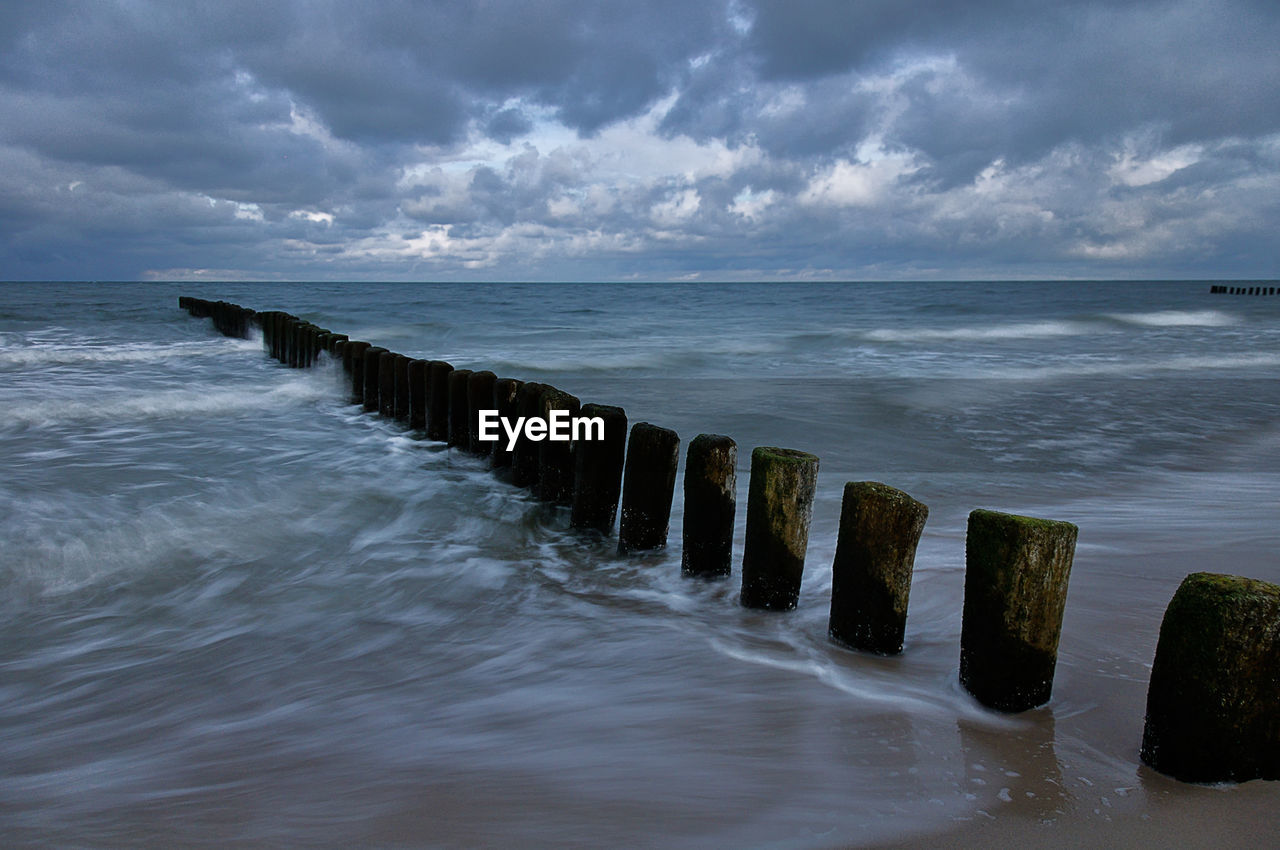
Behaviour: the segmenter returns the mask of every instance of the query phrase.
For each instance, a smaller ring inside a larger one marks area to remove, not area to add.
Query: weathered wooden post
[[[724,435],[700,434],[691,441],[687,450],[684,483],[684,501],[682,574],[688,576],[718,577],[730,575],[732,543],[736,510],[736,474],[737,446],[733,439]]]
[[[512,484],[523,487],[533,487],[538,479],[539,470],[538,461],[539,457],[538,443],[528,439],[522,431],[516,442],[512,458]],[[536,382],[524,382],[517,392],[517,416],[526,418],[540,415],[541,395],[549,386]]]
[[[517,398],[522,382],[517,379],[496,379],[493,386],[493,409],[497,410],[500,418],[505,418],[514,423],[517,416]],[[508,468],[512,465],[513,450],[508,449],[508,438],[506,433],[500,429],[501,436],[497,442],[492,444],[491,465],[493,469]]]
[[[365,350],[363,355],[364,367],[363,406],[365,411],[375,412],[379,410],[381,356],[388,350],[379,346],[371,346]]]
[[[829,638],[842,646],[884,654],[894,654],[902,651],[915,553],[928,513],[928,508],[902,491],[877,482],[848,482],[844,489],[838,539],[833,565]]]
[[[1164,614],[1151,673],[1141,753],[1142,761],[1160,772],[1188,783],[1244,782],[1255,778],[1280,780],[1280,586],[1243,577],[1196,572],[1183,580]]]
[[[384,350],[379,353],[378,378],[378,401],[377,410],[381,416],[390,418],[395,416],[395,367],[396,359],[399,355],[394,352]]]
[[[675,431],[640,421],[632,427],[626,452],[619,534],[618,552],[622,554],[665,547],[666,543],[678,464],[679,437]]]
[[[961,638],[960,681],[983,705],[1005,712],[1020,712],[1046,703],[1051,695],[1058,645],[1078,528],[1074,524],[977,509],[970,514],[966,544],[966,566]]]
[[[801,451],[774,447],[756,447],[752,454],[742,572],[741,604],[746,607],[783,611],[796,608],[800,591],[819,462],[818,457]]]
[[[479,440],[479,411],[485,409],[493,409],[493,389],[496,378],[496,374],[488,370],[472,371],[467,383],[468,435],[467,449],[471,454],[486,456],[492,451],[493,443]],[[501,436],[500,426],[498,430]]]
[[[402,354],[396,354],[393,365],[394,375],[393,417],[397,420],[408,422],[410,416],[410,397],[409,368],[410,358]]]
[[[549,435],[538,445],[538,480],[534,488],[534,495],[541,500],[564,506],[571,506],[574,482],[573,447],[571,441],[551,440]],[[540,401],[540,415],[552,429],[552,411],[566,411],[569,418],[575,417],[580,413],[581,404],[578,398],[566,392],[549,386],[542,394]]]
[[[465,450],[469,448],[470,436],[467,396],[467,386],[472,370],[464,369],[455,369],[448,375],[448,389],[449,407],[447,444],[452,447],[456,446]]]
[[[427,438],[441,443],[447,441],[449,432],[449,376],[453,370],[452,365],[444,361],[429,361],[428,366],[429,395],[427,413]]]
[[[570,523],[571,527],[593,529],[607,534],[612,530],[620,498],[627,432],[627,418],[624,410],[619,407],[589,403],[581,406],[580,416],[585,420],[601,420],[603,433],[600,439],[583,439],[574,445],[574,477]]]
[[[429,387],[428,376],[428,361],[421,359],[413,359],[408,362],[409,406],[409,426],[414,429],[424,429],[426,425],[426,417]]]
[[[344,352],[344,361],[348,366],[348,370],[350,374],[351,402],[357,404],[363,404],[365,367],[364,360],[365,352],[371,347],[370,343],[363,341],[355,341],[348,344]]]

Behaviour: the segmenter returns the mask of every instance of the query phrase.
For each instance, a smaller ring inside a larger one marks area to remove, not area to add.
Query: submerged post
[[[798,603],[820,458],[808,453],[778,447],[756,447],[752,454],[742,571],[741,604],[746,607],[782,611],[794,609]]]
[[[441,442],[447,441],[449,429],[449,376],[453,369],[452,365],[444,361],[428,361],[428,378],[427,435],[428,439]]]
[[[838,644],[882,654],[893,654],[902,651],[915,552],[928,515],[928,508],[904,492],[877,482],[848,482],[844,489],[837,547],[833,564],[829,637]]]
[[[581,406],[580,416],[586,421],[599,420],[602,424],[602,434],[589,436],[602,438],[580,440],[575,446],[573,491],[570,523],[571,527],[593,529],[607,534],[611,531],[615,521],[621,490],[627,431],[627,418],[624,410],[619,407],[589,403]]]
[[[1186,782],[1242,782],[1256,778],[1280,780],[1280,586],[1243,577],[1194,572],[1181,583],[1164,614],[1151,673],[1141,753],[1142,761],[1160,772]]]
[[[447,444],[451,447],[457,446],[465,450],[469,447],[470,436],[467,391],[468,381],[473,370],[455,369],[448,375],[448,398],[449,402]]]
[[[731,575],[732,543],[736,510],[736,474],[737,446],[733,439],[724,435],[700,434],[691,441],[687,450],[684,483],[684,502],[682,574],[688,576],[718,577]]]
[[[1078,531],[1074,524],[977,509],[969,515],[961,638],[960,682],[984,705],[1005,712],[1020,712],[1043,704],[1050,699],[1069,578]]]
[[[618,552],[622,554],[665,547],[678,464],[679,437],[675,431],[640,421],[632,427],[626,454],[619,534]]]
[[[571,506],[574,481],[573,446],[571,441],[552,440],[549,434],[538,446],[538,480],[534,488],[534,495],[541,500],[564,506]],[[566,392],[550,386],[540,396],[540,417],[550,425],[553,411],[567,411],[569,418],[579,416],[581,404],[578,398]]]

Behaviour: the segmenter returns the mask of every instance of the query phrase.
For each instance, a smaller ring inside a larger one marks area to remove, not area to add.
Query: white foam
[[[27,346],[11,346],[0,348],[0,369],[100,363],[133,362],[158,362],[182,358],[243,353],[261,351],[260,341],[227,338],[192,342],[165,344],[147,343],[97,344],[39,344]]]
[[[1107,314],[1108,318],[1119,322],[1148,327],[1175,327],[1182,326],[1205,327],[1218,327],[1231,325],[1237,323],[1237,318],[1229,314],[1214,310],[1189,311],[1167,310],[1163,311],[1136,313],[1117,313]]]
[[[0,423],[24,426],[41,426],[72,422],[114,422],[183,417],[193,415],[235,415],[245,411],[314,401],[333,395],[329,382],[308,377],[294,380],[278,386],[253,385],[240,388],[219,390],[184,389],[136,394],[115,393],[90,401],[57,399],[11,406],[0,417]]]
[[[1082,335],[1099,332],[1098,327],[1087,322],[1060,320],[977,327],[939,328],[878,329],[867,331],[864,336],[868,340],[880,342],[956,341],[982,341],[1062,337]]]

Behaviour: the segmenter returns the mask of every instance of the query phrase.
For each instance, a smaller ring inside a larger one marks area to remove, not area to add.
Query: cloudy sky
[[[1272,0],[673,0],[451,0],[447,2],[7,0],[0,7],[0,279],[318,279],[399,280],[844,279],[1280,277],[1280,4]]]

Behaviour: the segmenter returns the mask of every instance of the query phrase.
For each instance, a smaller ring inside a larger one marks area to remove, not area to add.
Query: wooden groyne
[[[1276,295],[1279,288],[1273,285],[1211,285],[1209,290],[1211,294],[1246,295],[1251,296]]]
[[[445,361],[414,359],[312,324],[291,314],[183,296],[178,305],[196,317],[209,318],[222,334],[243,339],[260,330],[265,352],[286,366],[305,369],[327,358],[341,366],[347,402],[424,432],[425,437],[483,458],[517,487],[529,488],[537,499],[569,509],[570,527],[587,534],[611,534],[617,518],[620,556],[666,549],[681,440],[675,432],[644,421],[630,426],[623,408],[586,402],[551,384],[500,377],[488,370],[456,369]],[[1280,777],[1280,587],[1241,578],[1196,573],[1185,581],[1166,612],[1152,673],[1141,756],[1144,763],[1185,781],[1211,782]],[[967,527],[959,682],[982,704],[1002,712],[1023,712],[1049,701],[1078,528],[1070,523],[975,509]],[[833,572],[829,639],[840,646],[883,654],[902,652],[915,553],[929,510],[909,495],[879,482],[849,482],[845,488]],[[745,607],[787,612],[798,605],[820,459],[786,447],[756,447],[752,452],[740,600]],[[685,467],[682,573],[711,579],[730,575],[736,498],[737,443],[724,435],[700,434],[690,442]],[[548,440],[547,424],[558,416],[600,421],[599,436]],[[481,410],[529,424],[517,432],[483,440]],[[1215,287],[1211,291],[1232,294],[1275,294],[1275,287]]]

